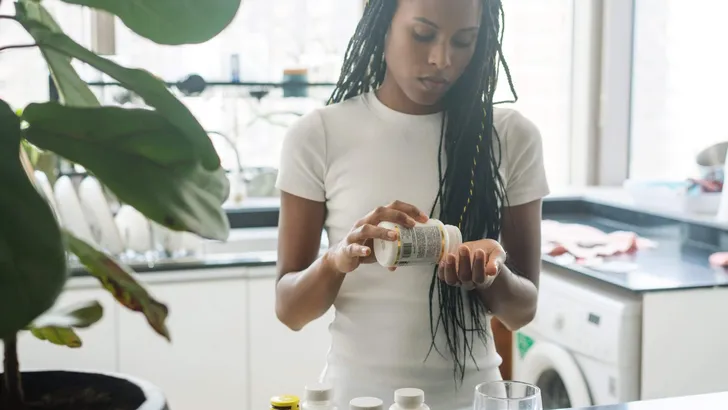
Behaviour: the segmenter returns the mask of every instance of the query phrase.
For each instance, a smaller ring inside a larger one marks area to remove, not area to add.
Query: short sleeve
[[[550,193],[545,170],[541,134],[535,124],[516,110],[510,112],[505,122],[505,132],[506,164],[505,181],[508,206],[515,206],[541,199]]]
[[[325,132],[321,115],[317,109],[298,119],[287,131],[282,144],[279,169],[275,187],[287,193],[315,201],[324,202],[325,198],[324,178],[326,167],[326,149]]]

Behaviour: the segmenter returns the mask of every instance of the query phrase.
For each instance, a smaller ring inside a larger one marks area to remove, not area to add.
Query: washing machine
[[[545,410],[622,403],[639,399],[640,384],[641,320],[641,300],[638,295],[601,285],[595,280],[578,281],[565,277],[559,273],[546,271],[541,274],[538,310],[534,321],[514,334],[513,365],[514,379],[540,386]]]

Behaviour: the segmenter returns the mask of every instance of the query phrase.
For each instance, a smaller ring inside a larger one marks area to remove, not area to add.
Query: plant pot
[[[169,410],[164,394],[160,389],[148,382],[125,375],[110,373],[96,373],[80,371],[25,371],[21,374],[27,410],[165,410]],[[46,402],[46,397],[56,406],[38,405]],[[76,401],[69,403],[69,398]]]

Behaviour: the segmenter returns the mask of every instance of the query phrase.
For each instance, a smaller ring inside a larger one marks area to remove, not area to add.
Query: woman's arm
[[[536,313],[538,293],[538,285],[541,266],[541,234],[542,200],[537,200],[524,204],[504,209],[502,222],[501,243],[507,255],[507,262],[500,265],[500,270],[490,286],[479,291],[485,305],[509,330],[514,331],[524,326],[532,321]]]
[[[397,240],[397,232],[377,226],[381,221],[388,221],[410,227],[414,226],[417,220],[424,222],[428,219],[426,215],[413,205],[398,201],[386,206],[380,206],[355,223],[348,235],[339,243],[331,245],[323,257],[317,259],[326,210],[324,203],[306,199],[282,192],[279,226],[278,277],[276,288],[276,313],[279,320],[294,330],[299,330],[309,322],[321,316],[331,307],[342,284],[346,273],[353,271],[362,263],[374,263],[375,259],[372,250],[373,238],[392,241]]]
[[[307,324],[321,316],[330,308],[343,282],[344,274],[336,271],[333,264],[328,262],[327,256],[318,257],[325,214],[325,203],[306,199],[281,191],[281,202],[279,222],[278,257],[278,274],[276,288],[276,314],[279,320],[293,330],[299,331]]]

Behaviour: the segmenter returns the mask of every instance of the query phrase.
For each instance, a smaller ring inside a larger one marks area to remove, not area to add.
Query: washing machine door
[[[581,370],[571,354],[560,346],[544,341],[536,341],[522,360],[522,368],[519,377],[522,381],[538,386],[541,390],[543,405],[544,410],[569,408],[574,407],[586,407],[594,405],[586,380]]]

